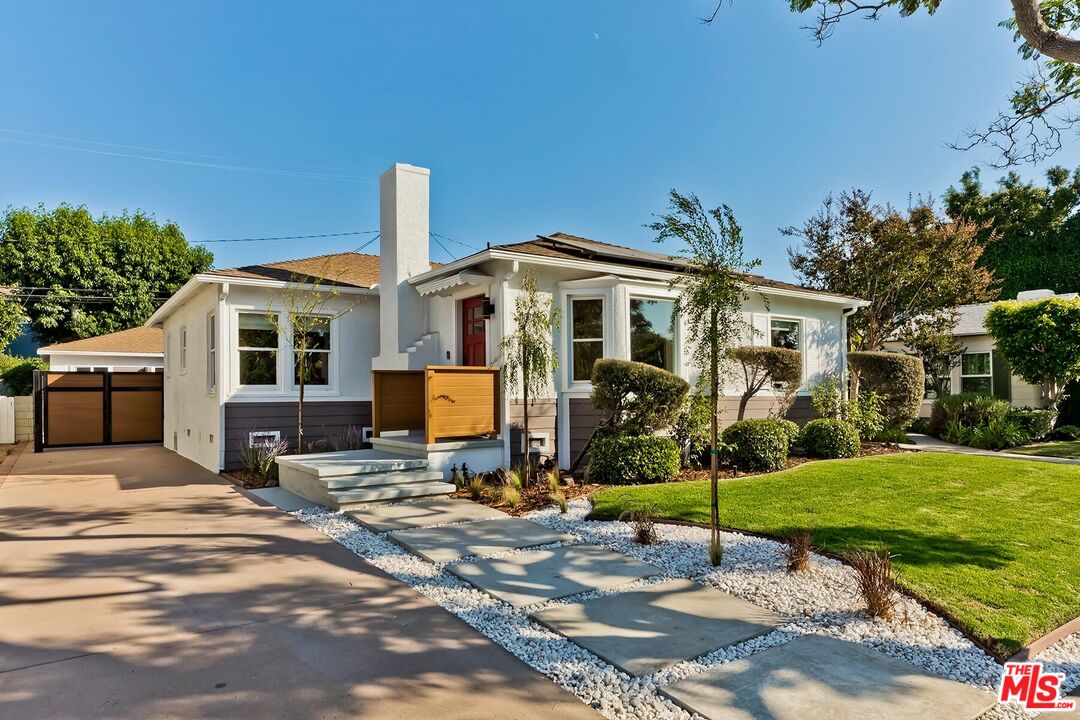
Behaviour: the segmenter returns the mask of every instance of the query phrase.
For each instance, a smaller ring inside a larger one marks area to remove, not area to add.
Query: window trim
[[[317,393],[334,393],[336,389],[336,367],[335,350],[337,346],[336,329],[336,318],[333,314],[315,313],[310,314],[316,317],[320,317],[326,320],[328,333],[330,338],[330,350],[308,350],[307,353],[323,353],[327,355],[327,385],[313,385],[305,382],[305,394],[312,392]],[[293,345],[293,329],[290,321],[288,344],[288,390],[299,392],[299,385],[295,380],[295,359],[297,352]]]
[[[218,373],[217,362],[218,358],[217,325],[217,315],[215,310],[207,314],[206,335],[206,354],[207,390],[208,394],[213,394],[217,391]]]
[[[986,378],[990,380],[990,385],[988,395],[994,397],[994,383],[993,370],[994,360],[992,351],[987,350],[985,351],[966,352],[962,354],[959,370],[960,382],[960,392],[970,392],[964,389],[964,380],[967,378]],[[988,372],[985,374],[968,374],[964,372],[964,367],[963,358],[969,355],[986,355],[988,358]]]
[[[277,315],[280,324],[281,312],[276,310],[262,311],[252,308],[237,308],[235,312],[234,332],[233,357],[236,363],[236,388],[238,392],[259,393],[281,393],[283,386],[283,367],[282,333],[277,330],[277,348],[244,346],[240,345],[239,337],[240,333],[240,317],[245,314],[265,317],[270,314]],[[240,364],[240,353],[245,350],[275,352],[275,372],[276,384],[245,384],[241,382]]]
[[[801,374],[799,390],[799,394],[805,394],[809,378],[808,367],[809,359],[807,349],[807,340],[806,336],[807,318],[793,315],[767,313],[767,347],[777,347],[772,344],[772,324],[774,320],[798,323],[798,351],[801,357]],[[766,388],[771,392],[773,387]]]
[[[607,318],[609,303],[606,294],[591,292],[571,293],[567,295],[567,302],[569,313],[567,325],[568,355],[566,364],[568,380],[571,387],[592,387],[591,379],[576,379],[574,375],[574,344],[578,342],[601,342],[601,359],[608,357]],[[573,313],[574,303],[579,300],[599,300],[601,304],[601,337],[579,338],[574,338]]]
[[[187,329],[186,325],[182,325],[179,330],[179,347],[178,351],[179,359],[179,374],[186,374],[187,370],[187,351],[188,347],[187,338]]]
[[[672,304],[672,314],[674,321],[672,341],[672,367],[665,370],[682,377],[682,321],[675,307],[677,298],[669,295],[660,295],[630,291],[627,298],[627,334],[628,352],[627,359],[632,360],[633,350],[632,305],[635,300],[666,302]]]

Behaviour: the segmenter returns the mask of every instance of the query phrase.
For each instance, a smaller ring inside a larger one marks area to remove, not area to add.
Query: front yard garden
[[[828,553],[843,553],[854,548],[883,548],[896,555],[893,561],[903,588],[953,620],[1001,657],[1009,656],[1037,637],[1080,615],[1080,537],[1075,524],[1080,514],[1080,468],[1003,459],[941,454],[916,454],[817,462],[773,474],[724,481],[719,485],[721,523],[730,528],[784,538],[799,529],[812,529],[814,546]],[[625,509],[655,506],[657,517],[706,523],[709,519],[709,482],[692,482],[615,488],[593,495],[595,517],[618,517]]]

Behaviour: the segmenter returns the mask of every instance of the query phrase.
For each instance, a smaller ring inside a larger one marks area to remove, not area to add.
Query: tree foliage
[[[991,299],[995,292],[991,273],[978,264],[983,249],[977,238],[979,226],[966,221],[952,221],[940,218],[930,203],[919,200],[905,214],[891,207],[873,204],[869,193],[857,189],[836,198],[827,196],[821,210],[799,227],[782,228],[782,233],[799,241],[789,252],[790,265],[804,283],[814,288],[866,299],[871,303],[849,319],[849,337],[852,350],[874,350],[914,321],[934,320],[958,305]]]
[[[995,342],[996,349],[1004,355],[1014,373],[1029,383],[1042,386],[1051,405],[1055,405],[1061,392],[1067,384],[1080,378],[1080,299],[1047,298],[1035,301],[1006,301],[995,304],[986,315],[985,325]]]
[[[784,416],[802,380],[802,353],[796,350],[767,346],[742,346],[731,349],[730,355],[742,368],[744,383],[744,390],[740,398],[737,420],[743,420],[748,401],[763,389],[766,384],[772,384],[777,392],[778,407],[776,414],[779,418]]]
[[[670,372],[645,363],[611,359],[599,359],[593,366],[591,402],[601,414],[601,435],[632,436],[648,435],[667,430],[674,425],[690,388],[686,381]]]
[[[498,361],[502,362],[504,386],[512,393],[520,389],[523,394],[523,429],[527,450],[529,441],[529,401],[544,391],[559,366],[552,338],[560,322],[558,310],[552,308],[551,298],[540,293],[531,270],[527,270],[522,274],[520,288],[516,296],[513,315],[514,331],[501,337]],[[531,468],[527,451],[524,467],[524,481],[527,487],[530,481]]]
[[[859,374],[865,384],[865,392],[877,393],[881,397],[882,408],[888,427],[905,429],[918,417],[924,393],[925,377],[922,362],[918,357],[895,352],[852,352],[848,354],[848,361],[853,371]]]
[[[4,353],[11,342],[17,338],[22,332],[22,327],[28,318],[22,305],[17,299],[7,294],[0,287],[0,353]]]
[[[945,194],[946,212],[955,220],[972,222],[980,227],[977,237],[985,248],[980,264],[995,274],[1001,283],[1001,299],[1013,299],[1021,291],[1048,287],[1058,293],[1080,290],[1080,217],[1076,214],[1080,204],[1080,170],[1071,173],[1061,166],[1046,170],[1046,186],[1022,181],[1015,172],[998,180],[996,188],[984,192],[978,168],[964,173],[958,187],[950,187]]]
[[[1064,132],[1077,126],[1080,121],[1073,104],[1080,94],[1080,36],[1080,0],[1011,0],[1013,14],[999,24],[1012,32],[1020,55],[1033,65],[1027,77],[1018,82],[1008,99],[1007,107],[982,128],[967,131],[967,141],[955,143],[953,147],[964,150],[986,145],[995,151],[997,167],[1038,162],[1060,150]],[[888,11],[895,11],[904,18],[923,10],[932,15],[940,7],[942,0],[784,0],[793,13],[814,13],[814,18],[807,28],[819,45],[830,37],[842,21],[853,16],[876,20]],[[714,22],[723,4],[721,0],[710,17],[702,19],[706,23]]]
[[[904,344],[908,351],[922,361],[925,375],[937,398],[950,394],[952,371],[959,366],[966,347],[962,341],[951,332],[956,323],[955,313],[946,313],[934,321],[916,322],[900,331],[897,336],[898,340]]]
[[[676,314],[686,322],[687,339],[694,365],[701,370],[701,381],[708,387],[711,404],[711,521],[710,561],[718,566],[722,558],[719,523],[718,493],[719,399],[723,371],[730,371],[725,362],[727,351],[737,343],[746,327],[741,308],[749,298],[745,275],[761,264],[759,260],[745,260],[742,230],[730,208],[725,205],[706,211],[696,194],[682,195],[674,189],[670,191],[668,212],[647,226],[657,233],[657,242],[679,241],[683,270],[671,283],[670,287],[678,292],[675,304]]]
[[[205,248],[189,246],[178,226],[171,222],[161,223],[141,212],[93,218],[85,207],[60,206],[54,209],[8,209],[0,220],[0,286],[16,287],[19,300],[25,308],[34,337],[41,343],[50,344],[122,330],[142,324],[167,297],[181,287],[192,275],[209,269],[213,258]]]

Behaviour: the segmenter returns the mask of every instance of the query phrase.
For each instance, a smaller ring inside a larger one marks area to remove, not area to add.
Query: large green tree
[[[1032,63],[1032,71],[1017,83],[1008,100],[1008,107],[980,129],[969,131],[967,141],[953,145],[959,149],[968,149],[980,145],[988,146],[995,151],[997,166],[1006,166],[1040,161],[1060,150],[1064,133],[1080,125],[1076,104],[1080,89],[1080,0],[1011,0],[1012,13],[999,24],[1012,33],[1021,56]],[[922,10],[934,15],[943,0],[783,0],[794,13],[814,13],[814,18],[808,29],[819,44],[828,39],[840,23],[851,17],[875,20],[892,10],[904,17],[913,15]],[[707,23],[715,22],[725,1],[720,0],[711,16],[702,20]]]
[[[22,333],[22,328],[27,319],[26,315],[21,303],[13,296],[18,292],[12,289],[0,288],[0,353],[5,353],[8,345]]]
[[[1001,283],[1001,298],[1014,299],[1019,291],[1048,287],[1058,293],[1080,291],[1080,217],[1076,214],[1080,204],[1080,169],[1072,173],[1060,166],[1046,170],[1046,186],[1022,180],[1015,172],[999,179],[995,188],[984,192],[978,168],[964,173],[958,187],[950,187],[945,194],[946,210],[953,219],[970,221],[979,225],[978,238],[985,248],[980,264],[992,271]]]
[[[814,288],[865,299],[871,304],[859,310],[849,321],[850,350],[873,351],[912,323],[939,319],[956,305],[987,300],[996,294],[991,273],[977,263],[983,250],[977,238],[978,227],[972,223],[940,218],[930,203],[920,200],[905,213],[891,207],[873,204],[869,192],[854,190],[836,197],[827,197],[821,210],[802,225],[780,230],[799,242],[789,250],[790,265],[804,283]]]
[[[1080,299],[1048,298],[1036,301],[1006,301],[995,304],[987,314],[985,323],[998,351],[1002,352],[1015,373],[1029,383],[1042,386],[1046,397],[1051,406],[1055,406],[1063,389],[1070,383],[1080,379]]]
[[[121,330],[141,324],[170,295],[194,274],[210,268],[213,258],[205,248],[189,246],[176,223],[161,223],[141,211],[94,218],[85,207],[62,205],[54,209],[7,209],[0,220],[0,286],[13,287],[28,316],[32,333],[40,343],[54,343]]]

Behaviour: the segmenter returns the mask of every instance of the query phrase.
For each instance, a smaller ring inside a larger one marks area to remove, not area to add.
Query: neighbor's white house
[[[530,445],[567,468],[598,421],[589,399],[592,362],[603,357],[645,361],[695,381],[681,318],[672,323],[674,293],[668,287],[681,265],[670,257],[557,233],[518,243],[494,245],[447,265],[429,262],[429,170],[398,163],[381,176],[380,256],[348,253],[203,273],[193,278],[149,319],[147,325],[163,328],[165,348],[164,438],[166,446],[212,470],[237,466],[240,446],[256,433],[273,432],[295,443],[297,390],[295,360],[287,333],[278,333],[266,313],[283,313],[282,297],[287,288],[333,286],[339,294],[330,302],[326,327],[314,334],[313,377],[306,385],[305,439],[337,433],[346,425],[362,426],[379,450],[424,455],[440,473],[465,459],[476,470],[490,469],[524,453],[525,441],[519,430],[521,403],[501,391],[497,371],[499,340],[514,329],[512,315],[523,272],[530,271],[562,317],[552,340],[561,363],[556,378],[530,409]],[[746,342],[775,344],[803,351],[804,388],[788,415],[805,419],[811,412],[805,387],[826,374],[845,372],[846,317],[865,304],[861,300],[747,275],[749,298],[743,315],[756,331]],[[749,416],[765,416],[774,401],[767,391],[751,403]],[[739,386],[725,388],[726,418],[733,421]]]
[[[1046,407],[1047,399],[1041,386],[1028,383],[1012,373],[1005,356],[996,350],[995,343],[985,327],[985,319],[994,302],[963,305],[956,307],[957,323],[951,334],[962,342],[964,350],[958,367],[951,369],[948,393],[975,392],[1010,401],[1014,406],[1038,408]],[[1038,300],[1053,297],[1072,299],[1077,297],[1077,293],[1057,294],[1050,290],[1040,289],[1018,293],[1017,300]],[[920,415],[929,418],[935,395],[928,378],[926,391]],[[885,350],[904,352],[908,349],[898,341],[885,343]]]
[[[50,370],[64,372],[86,371],[113,372],[160,372],[164,363],[162,331],[155,327],[136,327],[108,334],[41,347],[36,352],[47,361]]]

